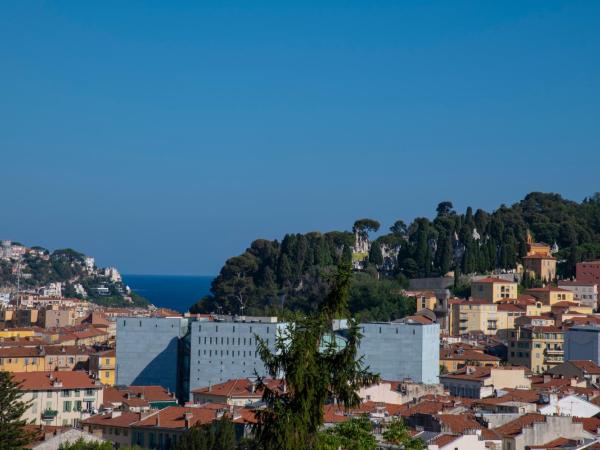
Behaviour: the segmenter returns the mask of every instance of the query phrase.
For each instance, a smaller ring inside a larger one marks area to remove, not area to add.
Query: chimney
[[[191,420],[193,418],[193,414],[190,412],[185,412],[183,416],[184,421],[185,425],[185,428],[188,429],[190,428]]]

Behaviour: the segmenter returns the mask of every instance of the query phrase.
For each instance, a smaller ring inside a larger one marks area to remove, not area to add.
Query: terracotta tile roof
[[[404,322],[413,323],[418,323],[424,325],[428,325],[433,323],[433,321],[426,317],[421,315],[414,315],[412,316],[407,316],[401,319],[400,320]]]
[[[462,436],[457,435],[445,434],[441,434],[436,437],[427,443],[431,445],[437,445],[438,447],[442,447],[447,445],[453,442]]]
[[[584,281],[579,282],[575,280],[576,281],[564,280],[560,280],[558,283],[559,287],[563,285],[566,286],[593,286],[597,285],[597,283],[589,282],[582,282]]]
[[[589,360],[571,360],[568,362],[588,374],[596,375],[600,375],[600,367],[593,362]]]
[[[569,439],[562,437],[553,440],[547,443],[539,445],[531,445],[527,447],[531,450],[543,450],[558,449],[563,450],[566,446],[570,448],[576,445],[578,441]]]
[[[90,347],[73,345],[67,346],[62,345],[58,346],[44,346],[44,352],[48,355],[54,356],[61,355],[89,355],[93,353],[94,349]]]
[[[93,379],[91,379],[87,373],[82,371],[53,371],[51,372],[17,372],[13,373],[13,377],[14,381],[21,384],[21,390],[28,390],[32,391],[41,390],[80,389],[92,388],[103,389],[100,384],[97,385]]]
[[[552,256],[544,255],[527,255],[529,256],[524,256],[523,259],[541,259],[556,260],[556,258]]]
[[[152,402],[175,401],[173,394],[170,394],[168,390],[160,386],[140,386],[118,387],[111,387],[107,386],[104,390],[103,403],[109,407],[113,404],[117,405],[122,404],[126,404],[130,406],[145,406]]]
[[[533,390],[517,389],[503,389],[503,391],[508,391],[506,394],[499,397],[490,397],[474,401],[476,404],[483,405],[496,405],[503,404],[509,402],[538,403],[540,395],[539,392]]]
[[[132,424],[139,421],[141,418],[141,413],[138,413],[126,411],[102,414],[92,416],[82,421],[82,424],[87,425],[97,425],[115,427],[128,427]]]
[[[482,351],[469,348],[460,350],[462,349],[459,347],[453,347],[449,348],[440,348],[440,360],[466,360],[473,361],[496,362],[500,361],[500,358],[487,354]]]
[[[497,310],[499,311],[516,312],[520,312],[525,313],[525,309],[521,306],[517,304],[513,303],[502,303],[497,305]]]
[[[40,350],[36,347],[6,347],[4,348],[0,348],[0,358],[10,358],[33,357],[37,357],[41,356]]]
[[[113,358],[116,357],[116,350],[114,349],[110,349],[108,350],[102,351],[97,353],[98,356],[103,357]]]
[[[571,293],[572,291],[566,289],[558,288],[560,287],[546,286],[548,287],[538,288],[531,288],[526,290],[526,293],[543,293],[556,292]]]
[[[480,423],[476,421],[474,417],[466,414],[439,414],[436,416],[440,422],[453,433],[457,433],[464,434],[467,430],[471,430],[484,429],[484,428]]]
[[[485,278],[478,279],[472,281],[472,285],[474,283],[495,283],[514,284],[518,284],[514,281],[511,281],[496,277],[487,277]]]
[[[598,434],[597,432],[600,427],[600,418],[595,417],[585,418],[574,417],[572,422],[578,423],[582,423],[585,430],[595,435]]]
[[[225,404],[208,403],[199,407],[190,407],[172,406],[165,408],[150,416],[139,421],[131,426],[138,428],[143,428],[180,429],[186,429],[186,416],[188,416],[188,427],[210,423],[218,419],[224,414],[233,414],[234,421],[244,420],[244,417],[250,418],[254,415],[246,411],[242,413],[246,408],[234,408]]]
[[[495,428],[495,431],[500,435],[504,437],[512,437],[517,435],[521,433],[523,428],[530,426],[534,423],[541,422],[545,422],[546,418],[544,415],[535,413],[530,413],[522,416],[499,427]]]
[[[223,383],[213,385],[209,387],[203,387],[195,389],[191,392],[198,394],[231,397],[258,398],[262,398],[262,390],[256,389],[254,382],[246,378],[242,378],[238,379],[231,379]],[[281,386],[281,380],[267,380],[266,383],[272,390]]]

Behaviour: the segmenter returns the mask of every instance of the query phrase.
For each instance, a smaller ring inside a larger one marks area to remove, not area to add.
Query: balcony
[[[564,354],[564,350],[562,349],[556,349],[546,348],[545,350],[545,354],[552,355],[562,355]]]
[[[52,420],[58,415],[58,411],[57,410],[45,409],[41,414],[41,415],[42,420],[49,421],[47,420]]]

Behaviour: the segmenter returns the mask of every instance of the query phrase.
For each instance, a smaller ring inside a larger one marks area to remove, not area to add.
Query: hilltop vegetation
[[[86,264],[86,256],[78,251],[69,248],[56,250],[52,252],[42,247],[36,246],[27,249],[20,257],[8,257],[0,260],[0,287],[16,289],[17,275],[20,271],[20,291],[36,291],[55,283],[62,283],[62,296],[73,298],[87,298],[96,303],[106,306],[122,306],[127,305],[148,306],[147,300],[132,292],[128,293],[124,284],[117,278],[111,277],[107,270]],[[98,286],[107,289],[101,294],[98,290]],[[11,245],[21,246],[18,242]],[[113,271],[117,269],[107,269]]]
[[[352,313],[369,320],[387,320],[409,314],[413,306],[399,294],[410,278],[439,276],[454,270],[464,274],[483,273],[514,269],[526,253],[528,230],[536,241],[556,245],[559,277],[573,277],[577,261],[600,257],[600,194],[595,194],[579,203],[564,199],[559,194],[529,193],[523,200],[511,206],[502,205],[492,213],[470,207],[463,213],[456,212],[449,200],[438,204],[433,220],[421,217],[408,224],[398,219],[387,233],[368,243],[368,234],[379,230],[379,223],[372,219],[361,219],[355,223],[352,231],[317,232],[285,235],[282,241],[260,239],[253,242],[245,252],[226,261],[218,276],[213,282],[210,295],[200,300],[191,310],[197,312],[214,311],[253,314],[276,313],[282,309],[312,311],[327,288],[326,281],[333,268],[342,261],[352,261],[355,269],[349,306]]]

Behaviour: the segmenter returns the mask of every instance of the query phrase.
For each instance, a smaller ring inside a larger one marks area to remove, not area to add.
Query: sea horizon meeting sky
[[[329,1],[280,2],[22,1],[0,3],[0,134],[2,203],[0,238],[53,248],[70,247],[96,257],[100,265],[113,265],[126,273],[216,275],[226,258],[239,254],[256,238],[281,239],[285,233],[350,229],[355,218],[369,217],[379,220],[385,230],[395,220],[434,215],[437,202],[450,199],[459,212],[470,206],[489,210],[518,201],[530,191],[556,192],[576,202],[600,190],[600,128],[598,124],[600,65],[600,2],[584,1],[445,2]]]

